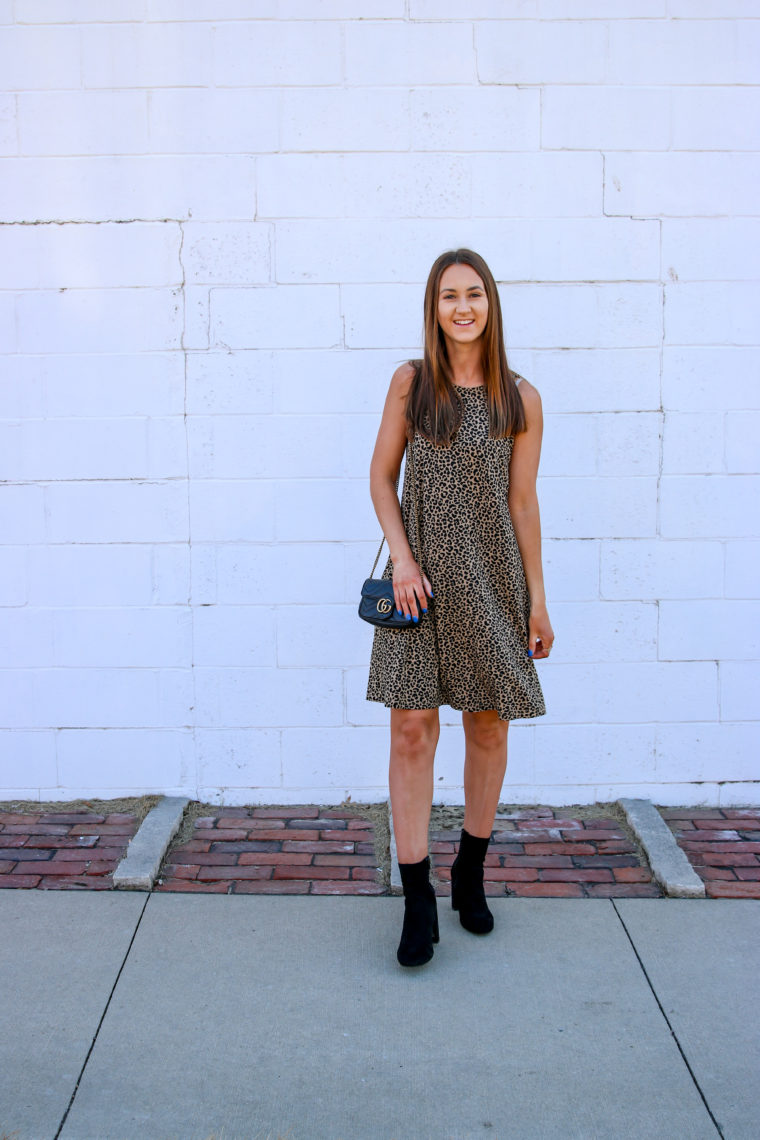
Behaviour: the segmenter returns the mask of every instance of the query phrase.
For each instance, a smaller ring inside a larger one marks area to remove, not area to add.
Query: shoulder
[[[513,373],[515,380],[519,380],[517,387],[524,411],[525,417],[525,434],[532,437],[535,433],[540,440],[543,431],[543,415],[541,398],[537,388],[525,378],[516,373]]]
[[[406,399],[413,380],[416,374],[416,369],[412,363],[406,361],[396,368],[391,378],[390,385],[390,394],[394,395],[401,399]]]

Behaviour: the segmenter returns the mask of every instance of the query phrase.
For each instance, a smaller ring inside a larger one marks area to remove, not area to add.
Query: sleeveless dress
[[[529,592],[507,502],[513,438],[488,439],[489,420],[485,386],[454,386],[463,403],[462,421],[450,447],[436,446],[416,432],[412,443],[422,551],[422,568],[430,581],[434,597],[427,614],[407,629],[375,628],[365,698],[395,708],[420,709],[447,705],[456,710],[480,711],[496,709],[500,719],[507,721],[544,715],[546,710],[535,664],[528,654]],[[419,565],[410,466],[406,465],[400,506],[403,521],[413,554]],[[392,562],[389,556],[381,578],[393,578]]]

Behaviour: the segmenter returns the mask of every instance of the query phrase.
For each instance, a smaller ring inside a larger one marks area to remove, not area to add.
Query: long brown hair
[[[481,359],[489,411],[489,438],[502,438],[517,434],[526,428],[525,414],[521,397],[506,358],[500,300],[493,275],[482,257],[470,249],[460,248],[442,253],[435,261],[429,273],[424,296],[424,342],[422,359],[408,361],[416,369],[406,404],[407,427],[410,437],[417,431],[432,443],[449,446],[462,420],[462,398],[455,388],[444,335],[438,322],[438,299],[441,275],[450,265],[461,264],[469,265],[483,281],[488,304],[487,321],[481,337],[482,355]]]

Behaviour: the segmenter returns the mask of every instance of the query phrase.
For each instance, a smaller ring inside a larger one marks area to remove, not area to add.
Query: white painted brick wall
[[[368,488],[368,466],[391,372],[420,348],[423,281],[441,250],[464,244],[483,252],[499,282],[510,362],[542,392],[546,430],[539,483],[546,583],[557,642],[551,662],[540,663],[548,716],[512,725],[505,800],[565,803],[643,794],[663,803],[758,803],[758,467],[760,346],[758,342],[758,10],[754,0],[584,0],[514,0],[319,0],[0,0],[0,454],[0,797],[55,799],[161,791],[228,803],[386,798],[389,710],[364,698],[373,630],[357,619],[358,592],[381,539]],[[462,802],[462,714],[443,706],[435,798]]]

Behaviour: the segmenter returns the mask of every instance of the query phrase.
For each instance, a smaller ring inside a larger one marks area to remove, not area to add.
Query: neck
[[[464,344],[458,343],[447,337],[446,339],[450,366],[454,383],[467,386],[483,383],[484,379],[482,366],[480,341]]]

